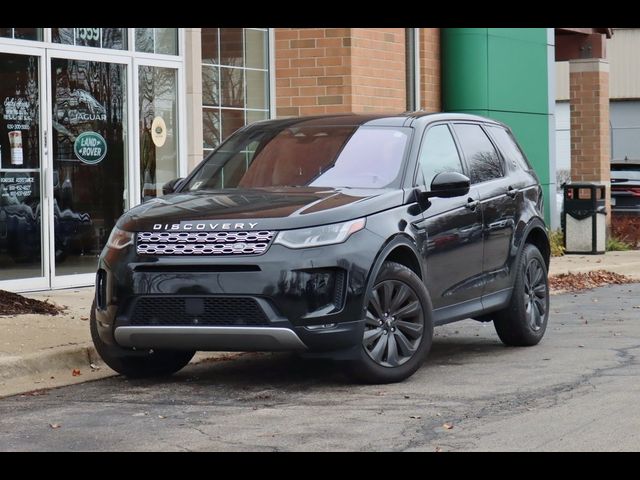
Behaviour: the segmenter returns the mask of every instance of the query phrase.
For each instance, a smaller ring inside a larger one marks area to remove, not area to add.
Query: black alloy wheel
[[[364,349],[373,361],[384,367],[396,367],[405,363],[414,355],[422,339],[424,327],[424,317],[419,299],[411,287],[404,283],[397,280],[384,280],[376,285],[373,290],[367,308],[365,330],[363,341]]]

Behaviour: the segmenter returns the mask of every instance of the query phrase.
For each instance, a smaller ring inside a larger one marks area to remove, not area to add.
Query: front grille
[[[131,313],[130,325],[135,326],[219,326],[268,325],[269,321],[263,310],[255,299],[239,297],[169,297],[142,297],[137,299]]]
[[[147,255],[255,255],[264,253],[268,248],[276,232],[272,231],[236,231],[232,232],[138,232],[136,249],[138,254]]]

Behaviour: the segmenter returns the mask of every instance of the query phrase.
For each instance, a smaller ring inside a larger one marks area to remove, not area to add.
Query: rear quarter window
[[[531,170],[531,167],[512,135],[505,129],[503,127],[491,125],[486,127],[496,143],[507,163],[520,169],[527,171]]]

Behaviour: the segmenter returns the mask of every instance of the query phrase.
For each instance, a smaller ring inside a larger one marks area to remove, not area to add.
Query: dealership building
[[[538,174],[545,190],[545,214],[551,226],[558,226],[556,211],[556,60],[568,61],[566,103],[571,112],[568,144],[573,178],[608,183],[609,143],[609,68],[605,52],[611,29],[477,28],[0,28],[0,289],[19,291],[92,285],[97,258],[117,218],[126,210],[161,193],[164,182],[187,175],[204,156],[242,126],[268,118],[356,112],[451,111],[481,114],[510,125]]]

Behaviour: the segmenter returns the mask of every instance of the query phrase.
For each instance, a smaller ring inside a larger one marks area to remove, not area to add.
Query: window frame
[[[499,181],[508,177],[510,169],[505,164],[505,160],[490,134],[486,130],[486,123],[472,120],[464,120],[458,121],[451,122],[451,129],[453,133],[460,152],[461,152],[467,169],[467,175],[471,181],[471,186],[480,185],[495,181]],[[458,124],[476,125],[482,130],[496,152],[502,168],[502,176],[493,178],[479,182],[473,182],[471,166],[462,147],[458,134],[455,127]]]
[[[252,112],[264,114],[266,120],[276,118],[275,74],[275,54],[274,50],[275,40],[273,28],[242,27],[242,50],[243,66],[237,66],[222,64],[220,55],[221,51],[220,32],[221,27],[215,27],[218,35],[217,48],[217,63],[204,62],[201,58],[196,60],[199,65],[201,78],[203,75],[203,67],[214,68],[220,76],[221,69],[225,68],[234,69],[242,72],[243,80],[243,106],[223,106],[221,84],[221,78],[218,76],[218,86],[220,90],[218,94],[218,105],[203,104],[201,110],[203,117],[205,112],[212,112],[218,115],[219,126],[218,143],[215,147],[205,146],[203,134],[203,157],[207,156],[221,146],[224,142],[222,115],[224,111],[239,111],[243,113],[244,119],[244,124],[240,129],[253,123],[247,123],[247,113]],[[266,52],[264,68],[246,67],[247,51],[247,30],[263,31],[265,35]],[[264,73],[266,82],[265,89],[265,108],[250,107],[248,103],[247,86],[248,88],[247,74],[251,71]]]

